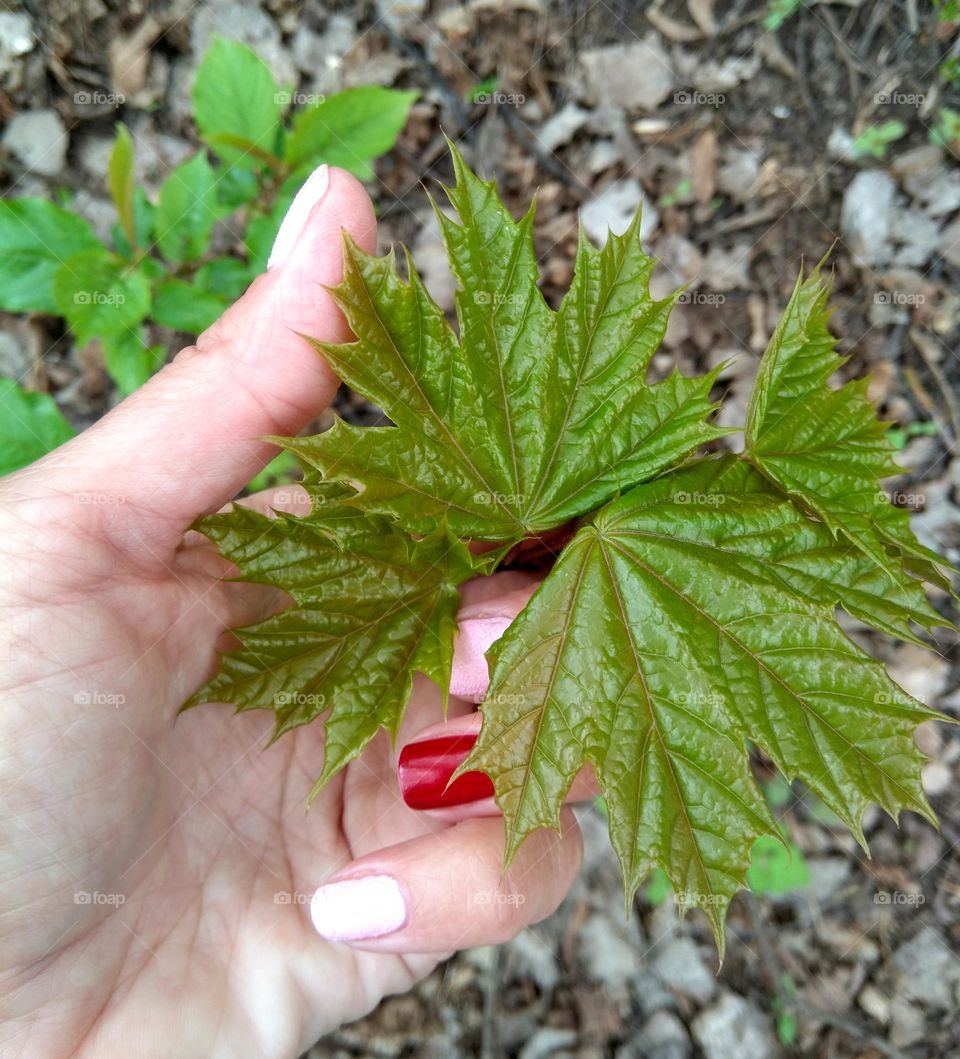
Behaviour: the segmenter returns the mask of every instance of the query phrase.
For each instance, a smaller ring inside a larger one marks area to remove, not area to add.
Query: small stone
[[[658,1011],[645,1023],[638,1034],[616,1052],[616,1059],[688,1059],[692,1050],[692,1045],[686,1029],[678,1017],[670,1011]]]
[[[690,938],[678,935],[668,940],[657,948],[653,961],[653,971],[665,985],[679,993],[691,997],[701,1003],[707,1002],[717,991],[716,980],[707,967],[695,942]]]
[[[427,0],[376,0],[376,7],[379,17],[387,25],[396,31],[400,32],[421,22],[427,10]]]
[[[621,149],[613,140],[597,140],[592,145],[586,163],[588,170],[594,174],[602,172],[619,163],[623,158],[623,153]]]
[[[892,217],[895,211],[896,186],[892,177],[884,170],[872,169],[859,172],[848,186],[844,194],[841,217],[841,225],[844,236],[851,251],[860,262],[869,266],[888,263],[891,251],[890,244]]]
[[[955,267],[960,268],[960,216],[940,231],[939,243],[939,253],[947,262]]]
[[[750,244],[741,242],[727,249],[715,244],[711,245],[704,256],[700,276],[703,284],[712,290],[720,292],[749,289],[751,284],[748,273],[750,258]]]
[[[58,114],[52,110],[21,111],[11,119],[3,134],[2,144],[18,158],[29,171],[45,176],[53,176],[61,172],[65,163],[68,140],[67,133]]]
[[[945,763],[937,761],[929,761],[922,767],[922,781],[925,792],[931,797],[940,795],[945,793],[954,786],[952,771]]]
[[[114,146],[114,140],[113,136],[91,135],[84,135],[76,151],[81,165],[88,175],[102,180],[107,172],[109,162]]]
[[[550,993],[558,983],[560,976],[557,956],[547,944],[541,940],[533,930],[529,929],[523,931],[507,945],[505,958],[507,973],[518,978],[530,978],[542,993]]]
[[[761,169],[761,160],[755,152],[726,145],[721,151],[720,162],[717,173],[717,191],[738,201],[745,201],[752,197],[759,181]]]
[[[653,111],[668,98],[676,83],[672,63],[657,34],[651,32],[643,40],[584,51],[581,56],[585,84],[584,89],[586,98],[595,105]]]
[[[923,144],[900,155],[891,163],[891,168],[909,195],[932,217],[942,216],[960,207],[960,171],[946,166],[942,148],[932,144]]]
[[[540,146],[548,152],[553,152],[559,147],[568,143],[579,130],[586,124],[590,117],[589,112],[574,103],[568,103],[549,118],[537,131],[536,136]]]
[[[741,996],[727,992],[718,1001],[699,1015],[692,1024],[693,1035],[707,1059],[776,1059],[783,1054],[775,1036],[770,1020]]]
[[[577,1044],[578,1036],[575,1030],[552,1027],[542,1027],[527,1042],[519,1054],[519,1059],[544,1059]]]
[[[0,80],[6,79],[14,65],[15,59],[33,50],[34,42],[29,19],[25,14],[2,11],[0,15]]]
[[[855,139],[848,130],[840,126],[834,126],[827,141],[827,150],[829,155],[852,164],[859,159],[855,144]]]
[[[913,939],[898,948],[893,957],[893,965],[897,974],[898,991],[903,997],[921,1002],[928,1007],[934,1007],[944,1010],[953,1008],[956,1004],[957,988],[960,984],[960,959],[952,952],[938,932],[931,926],[924,926]]]
[[[891,1007],[889,998],[873,985],[866,985],[860,993],[858,999],[858,1004],[866,1013],[885,1026],[889,1023],[891,1015]]]
[[[811,897],[821,904],[829,905],[836,902],[838,892],[850,876],[851,870],[849,861],[842,857],[822,856],[824,857],[809,857],[806,861],[809,873],[809,882],[807,887],[793,895],[796,899],[803,900]]]
[[[656,210],[650,202],[645,200],[642,188],[636,179],[630,178],[609,184],[581,210],[581,221],[587,234],[600,245],[605,245],[609,232],[619,235],[627,230],[638,208],[643,202],[643,213],[640,229],[640,240],[646,240],[655,230],[659,220]]]
[[[288,50],[281,40],[280,31],[275,21],[258,6],[236,0],[208,0],[203,4],[198,4],[194,10],[191,32],[191,42],[195,61],[199,61],[217,35],[248,44],[270,68],[276,82],[283,86],[296,86],[298,79],[297,70]]]
[[[624,932],[618,932],[609,918],[597,912],[587,922],[579,934],[579,953],[588,977],[593,981],[601,982],[610,987],[625,986],[636,975],[639,963],[637,946],[626,937]]]
[[[933,705],[945,691],[949,676],[950,664],[945,658],[932,654],[927,650],[915,644],[902,644],[897,650],[892,662],[888,666],[889,676],[909,694],[926,704]],[[931,502],[928,495],[925,507],[929,507]]]
[[[890,1041],[895,1047],[906,1048],[921,1040],[926,1036],[928,1025],[926,1014],[921,1008],[894,994],[890,1006],[891,1025],[890,1032]]]

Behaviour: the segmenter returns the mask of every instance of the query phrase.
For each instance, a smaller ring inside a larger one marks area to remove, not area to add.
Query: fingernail
[[[461,617],[458,624],[458,633],[455,644],[449,693],[461,697],[475,699],[484,694],[489,686],[489,670],[485,655],[490,646],[500,638],[512,621],[512,616],[491,615],[465,618]]]
[[[492,797],[494,793],[494,785],[484,772],[466,772],[448,785],[451,776],[466,758],[476,741],[476,732],[449,736],[444,736],[407,744],[400,753],[398,764],[398,775],[401,792],[407,807],[418,810],[433,810],[462,805]]]
[[[315,169],[307,179],[293,200],[282,222],[274,242],[267,264],[268,270],[283,265],[290,255],[303,229],[312,210],[322,199],[329,185],[329,170],[325,163]]]
[[[407,921],[407,906],[398,882],[394,877],[384,874],[374,874],[332,882],[318,888],[311,902],[311,917],[316,930],[325,939],[337,941],[351,941],[385,936],[401,928]]]

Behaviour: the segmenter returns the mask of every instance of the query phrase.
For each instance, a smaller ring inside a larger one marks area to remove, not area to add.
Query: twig
[[[496,1059],[498,1054],[496,1026],[496,1003],[501,971],[503,946],[494,946],[493,957],[485,977],[481,1049],[481,1059]]]
[[[500,105],[498,109],[508,127],[522,145],[535,159],[544,170],[568,186],[572,187],[582,194],[590,195],[589,189],[555,158],[552,152],[546,151],[537,141],[536,137],[527,127],[517,113],[515,108],[509,105]]]

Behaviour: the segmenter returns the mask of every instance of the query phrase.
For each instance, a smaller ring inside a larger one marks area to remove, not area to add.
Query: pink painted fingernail
[[[268,270],[282,265],[289,258],[313,208],[319,203],[325,194],[329,185],[329,172],[327,164],[323,164],[316,168],[302,186],[293,200],[285,215],[275,239],[267,264]]]
[[[485,693],[489,685],[489,671],[485,653],[503,634],[511,623],[512,617],[497,615],[479,616],[460,619],[455,643],[450,685],[450,694],[475,700]]]
[[[392,876],[383,873],[345,879],[326,884],[318,888],[311,902],[311,918],[318,933],[326,939],[336,941],[351,941],[380,937],[393,933],[406,923],[408,914],[405,900],[398,881]]]

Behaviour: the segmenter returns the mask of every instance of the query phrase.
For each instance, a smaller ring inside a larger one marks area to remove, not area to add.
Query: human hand
[[[339,280],[341,227],[368,251],[375,245],[374,211],[362,187],[342,170],[312,176],[284,224],[269,269],[225,316],[147,385],[79,437],[30,467],[0,481],[0,690],[0,799],[4,879],[0,902],[0,1051],[25,1056],[295,1056],[326,1031],[371,1009],[386,994],[406,989],[453,949],[505,940],[554,910],[571,882],[581,857],[579,835],[567,810],[563,836],[541,830],[524,844],[507,875],[502,878],[503,821],[465,806],[430,814],[406,807],[398,790],[395,750],[383,734],[323,791],[308,814],[303,807],[323,759],[322,726],[301,727],[266,749],[271,715],[208,705],[176,718],[178,707],[213,672],[224,629],[257,620],[278,605],[271,589],[224,582],[229,567],[198,534],[183,535],[194,519],[227,503],[272,454],[259,436],[296,433],[331,401],[338,381],[297,333],[342,342],[346,326],[323,287]],[[521,607],[533,584],[520,574],[502,574],[464,587],[475,617],[458,648],[458,674],[475,683],[483,638]],[[417,676],[399,745],[442,720],[439,690]],[[454,731],[476,729],[470,699],[453,697]],[[318,886],[333,879],[313,905],[319,931],[312,926],[308,904]]]

